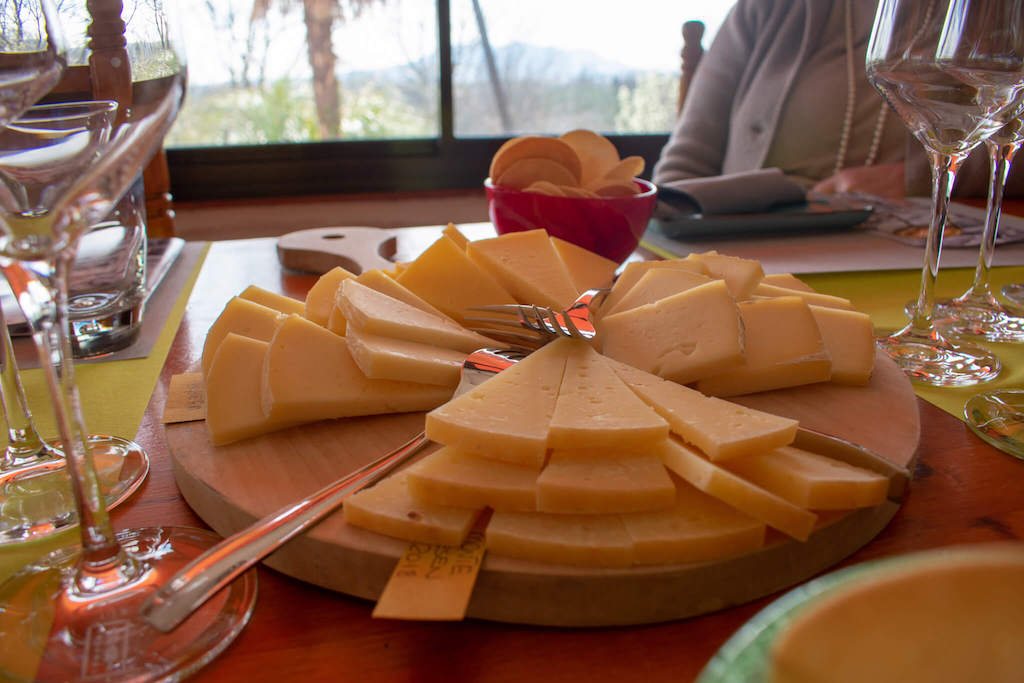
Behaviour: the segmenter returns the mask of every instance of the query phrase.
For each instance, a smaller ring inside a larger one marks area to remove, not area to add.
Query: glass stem
[[[987,140],[986,145],[990,154],[990,181],[986,212],[986,221],[977,265],[972,286],[965,298],[986,299],[991,298],[990,285],[990,273],[996,242],[1001,214],[1001,207],[1005,185],[1013,158],[1020,146],[1020,142],[1000,144]]]
[[[931,152],[933,184],[932,189],[932,214],[925,247],[925,256],[919,295],[911,324],[921,334],[929,335],[933,333],[931,322],[935,298],[935,283],[939,267],[943,234],[947,220],[950,198],[957,171],[963,159],[963,155],[949,155]]]
[[[0,360],[0,403],[7,427],[8,445],[0,454],[0,472],[18,468],[58,457],[58,454],[48,448],[39,434],[33,420],[20,378],[12,341],[6,322],[0,309],[0,342],[3,346],[3,356]]]

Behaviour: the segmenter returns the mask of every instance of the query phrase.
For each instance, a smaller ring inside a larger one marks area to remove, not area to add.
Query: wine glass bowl
[[[4,127],[47,92],[57,83],[65,66],[64,45],[61,32],[50,0],[23,0],[19,2],[0,2],[0,127]]]

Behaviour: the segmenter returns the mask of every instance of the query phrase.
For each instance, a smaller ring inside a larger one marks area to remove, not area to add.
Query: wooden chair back
[[[703,54],[702,40],[705,30],[705,25],[700,21],[687,21],[682,26],[683,46],[680,53],[681,59],[681,74],[679,82],[679,88],[677,106],[677,114],[682,110],[690,85]]]

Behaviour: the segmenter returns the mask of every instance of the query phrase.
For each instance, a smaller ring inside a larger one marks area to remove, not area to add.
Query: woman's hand
[[[885,197],[903,197],[905,193],[904,166],[903,162],[892,163],[848,168],[817,183],[811,190],[829,194],[835,193],[860,192]]]

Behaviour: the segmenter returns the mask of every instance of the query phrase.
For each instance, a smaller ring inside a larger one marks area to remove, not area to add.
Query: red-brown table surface
[[[259,595],[253,618],[234,644],[196,676],[198,680],[222,681],[307,680],[400,681],[466,680],[475,681],[581,681],[630,680],[679,682],[693,680],[716,650],[772,597],[703,617],[649,626],[584,630],[556,629],[473,621],[454,623],[424,623],[371,619],[371,603],[306,584],[260,566]],[[843,564],[939,546],[1020,538],[1024,527],[1024,464],[983,443],[962,423],[927,403],[920,402],[922,436],[913,485],[907,501],[882,534]],[[185,503],[175,485],[160,417],[170,376],[195,368],[206,332],[228,298],[252,284],[301,298],[316,277],[283,271],[277,262],[274,239],[254,239],[213,243],[137,436],[152,458],[151,474],[139,493],[112,515],[115,528],[166,525],[206,526]]]

